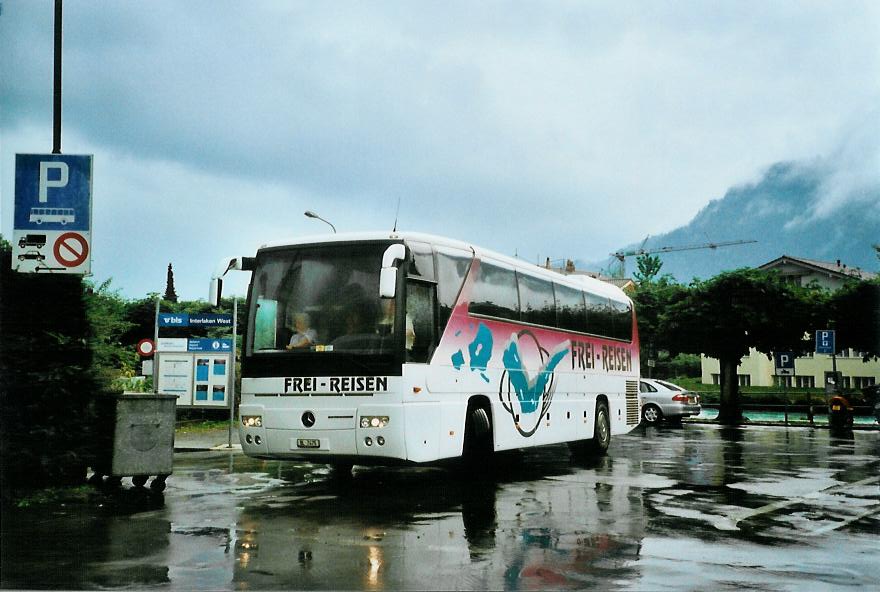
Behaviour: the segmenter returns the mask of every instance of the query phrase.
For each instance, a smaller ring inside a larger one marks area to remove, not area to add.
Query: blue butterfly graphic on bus
[[[527,329],[511,334],[501,358],[504,370],[499,383],[498,395],[503,408],[510,414],[517,430],[523,437],[529,437],[536,432],[551,405],[555,380],[555,369],[570,351],[570,341],[562,342],[551,352],[544,348],[531,330]],[[492,354],[494,339],[491,331],[485,324],[480,323],[473,341],[468,346],[471,371],[479,370],[484,381],[491,382],[486,372]],[[464,354],[460,349],[451,357],[454,367],[460,370],[465,364]],[[524,359],[540,359],[540,366],[533,376],[525,366]]]

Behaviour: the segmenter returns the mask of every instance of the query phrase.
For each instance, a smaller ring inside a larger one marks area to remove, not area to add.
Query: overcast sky
[[[753,181],[775,161],[822,159],[846,149],[848,133],[876,125],[880,91],[880,2],[558,2],[158,2],[65,0],[64,5],[64,70],[63,153],[94,154],[93,272],[98,283],[110,277],[126,297],[164,291],[166,264],[174,263],[177,292],[184,299],[206,298],[209,274],[224,255],[252,255],[262,242],[327,230],[323,223],[303,217],[303,210],[315,210],[342,230],[391,230],[400,199],[399,228],[448,235],[533,261],[547,257],[597,260],[624,245],[687,223],[698,210],[733,186]],[[0,31],[0,179],[3,235],[11,236],[15,153],[52,152],[53,0],[1,0]],[[869,170],[879,162],[872,156],[859,165]]]

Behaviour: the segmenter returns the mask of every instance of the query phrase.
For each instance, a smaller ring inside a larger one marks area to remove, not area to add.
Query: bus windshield
[[[395,327],[397,316],[395,299],[379,298],[379,277],[383,253],[389,243],[361,243],[299,247],[268,251],[259,256],[253,277],[247,355],[256,357],[274,354],[289,356],[315,355],[336,352],[355,354],[386,354],[394,352],[400,342]]]

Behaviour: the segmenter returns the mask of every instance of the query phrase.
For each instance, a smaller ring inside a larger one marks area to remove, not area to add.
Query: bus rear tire
[[[610,445],[611,435],[610,417],[607,404],[603,401],[598,401],[596,408],[594,427],[594,437],[587,443],[589,451],[595,455],[605,455]]]

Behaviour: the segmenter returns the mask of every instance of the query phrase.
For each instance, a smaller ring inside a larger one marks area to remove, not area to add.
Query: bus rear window
[[[611,300],[612,332],[610,336],[621,340],[632,341],[632,309],[630,304]]]

